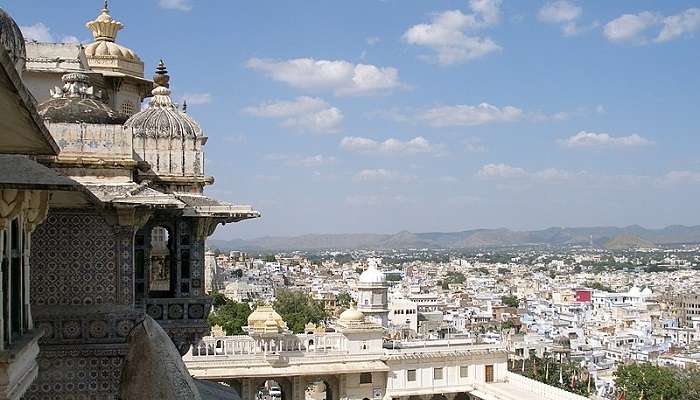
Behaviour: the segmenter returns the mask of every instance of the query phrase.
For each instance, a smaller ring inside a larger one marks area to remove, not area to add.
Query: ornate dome
[[[249,332],[268,333],[272,331],[281,332],[285,331],[288,329],[286,324],[280,315],[269,305],[259,305],[247,318]]]
[[[342,312],[339,317],[339,320],[343,322],[364,322],[364,315],[361,311],[357,310],[355,306],[352,307]]]
[[[100,15],[94,20],[86,23],[86,27],[91,30],[95,41],[84,48],[85,55],[88,60],[88,64],[92,69],[99,70],[119,71],[130,75],[143,76],[143,63],[134,51],[115,42],[117,34],[124,26],[122,23],[114,20],[109,13],[107,2],[106,0]]]
[[[360,275],[359,280],[360,283],[373,284],[381,284],[386,282],[386,278],[383,272],[379,271],[377,268],[377,264],[375,260],[370,260],[369,263],[368,268]]]
[[[162,59],[157,68],[154,78],[155,87],[152,92],[153,96],[147,108],[133,115],[126,121],[125,126],[133,128],[134,136],[151,137],[160,137],[171,138],[176,137],[184,139],[202,137],[203,133],[199,124],[187,115],[185,111],[181,111],[173,102],[170,96],[169,82],[170,78]]]
[[[62,76],[63,87],[51,90],[51,98],[38,105],[37,110],[44,119],[53,123],[81,123],[122,125],[128,117],[113,110],[99,99],[95,94],[93,87],[89,86],[89,77],[82,73],[69,73]]]
[[[6,50],[13,61],[19,74],[21,74],[24,68],[26,60],[26,47],[24,38],[19,27],[13,19],[0,7],[0,43]]]

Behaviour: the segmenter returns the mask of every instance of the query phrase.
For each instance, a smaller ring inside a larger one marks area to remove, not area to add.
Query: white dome
[[[631,296],[638,296],[640,293],[640,289],[638,287],[634,286],[629,290],[629,293],[627,293]]]
[[[339,319],[344,322],[364,322],[364,314],[353,306],[346,310],[341,313]]]
[[[376,263],[371,261],[367,269],[360,275],[359,280],[360,283],[368,283],[372,284],[381,283],[386,283],[386,278],[383,272],[379,271],[376,267]]]
[[[653,294],[652,290],[648,287],[647,287],[641,291],[641,294],[645,296],[651,296]]]

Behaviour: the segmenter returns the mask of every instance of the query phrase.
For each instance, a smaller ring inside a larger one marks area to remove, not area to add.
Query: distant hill
[[[643,239],[639,236],[628,234],[622,234],[615,237],[606,243],[604,247],[607,249],[612,250],[636,249],[643,248],[653,248],[657,246],[653,242]]]
[[[636,225],[625,227],[607,227],[553,228],[531,231],[514,231],[507,229],[480,229],[455,232],[441,232],[415,233],[404,231],[394,234],[312,234],[290,237],[264,237],[246,240],[238,239],[228,241],[213,239],[208,242],[210,246],[222,249],[261,250],[284,250],[347,249],[369,248],[382,249],[431,248],[493,248],[513,246],[551,246],[592,245],[601,248],[620,249],[691,243],[700,243],[700,226],[671,226],[660,229],[649,229]]]

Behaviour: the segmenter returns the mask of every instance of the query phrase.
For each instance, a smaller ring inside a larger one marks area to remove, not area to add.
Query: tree
[[[352,303],[352,299],[351,295],[347,292],[343,292],[339,293],[336,297],[336,305],[342,308],[349,308]]]
[[[246,333],[242,329],[242,327],[247,325],[247,319],[252,311],[247,303],[241,303],[230,300],[224,297],[225,303],[216,307],[213,312],[209,314],[208,321],[210,326],[218,325],[223,328],[227,335],[237,335]]]
[[[466,279],[464,275],[460,272],[448,272],[444,281],[448,284],[463,284]]]
[[[215,290],[210,293],[210,295],[212,298],[212,304],[215,308],[224,305],[228,300],[223,293],[220,292]]]
[[[507,306],[517,308],[519,305],[519,300],[514,296],[510,295],[506,295],[501,298],[502,303]]]
[[[276,259],[275,255],[267,255],[262,258],[264,262],[275,262],[276,260]]]
[[[591,287],[589,288],[608,292],[613,292],[615,291],[611,288],[599,282],[595,281],[588,281],[587,283],[586,281],[586,286]]]
[[[273,307],[281,316],[291,330],[295,333],[299,333],[303,332],[305,325],[310,322],[316,324],[328,318],[327,312],[326,312],[322,302],[312,298],[310,294],[299,291],[284,289],[279,289],[276,294],[276,298]]]
[[[620,365],[615,373],[615,384],[618,391],[625,392],[625,397],[629,399],[635,399],[642,398],[642,392],[644,400],[663,400],[688,399],[685,395],[684,390],[685,385],[680,374],[672,368],[656,366],[648,363]]]

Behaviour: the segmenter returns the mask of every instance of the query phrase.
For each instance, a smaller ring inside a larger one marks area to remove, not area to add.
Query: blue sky
[[[446,231],[486,227],[532,229],[556,226],[700,224],[700,137],[698,112],[700,103],[700,7],[696,1],[426,1],[422,0],[308,1],[123,0],[110,2],[111,15],[126,25],[116,41],[135,50],[145,62],[148,75],[160,58],[166,60],[176,100],[189,98],[189,111],[202,125],[210,139],[206,147],[206,172],[217,178],[208,195],[257,207],[264,218],[219,228],[214,236],[224,238],[310,233]],[[44,40],[91,40],[84,23],[98,15],[101,1],[31,1],[7,0],[2,3],[29,36]]]

